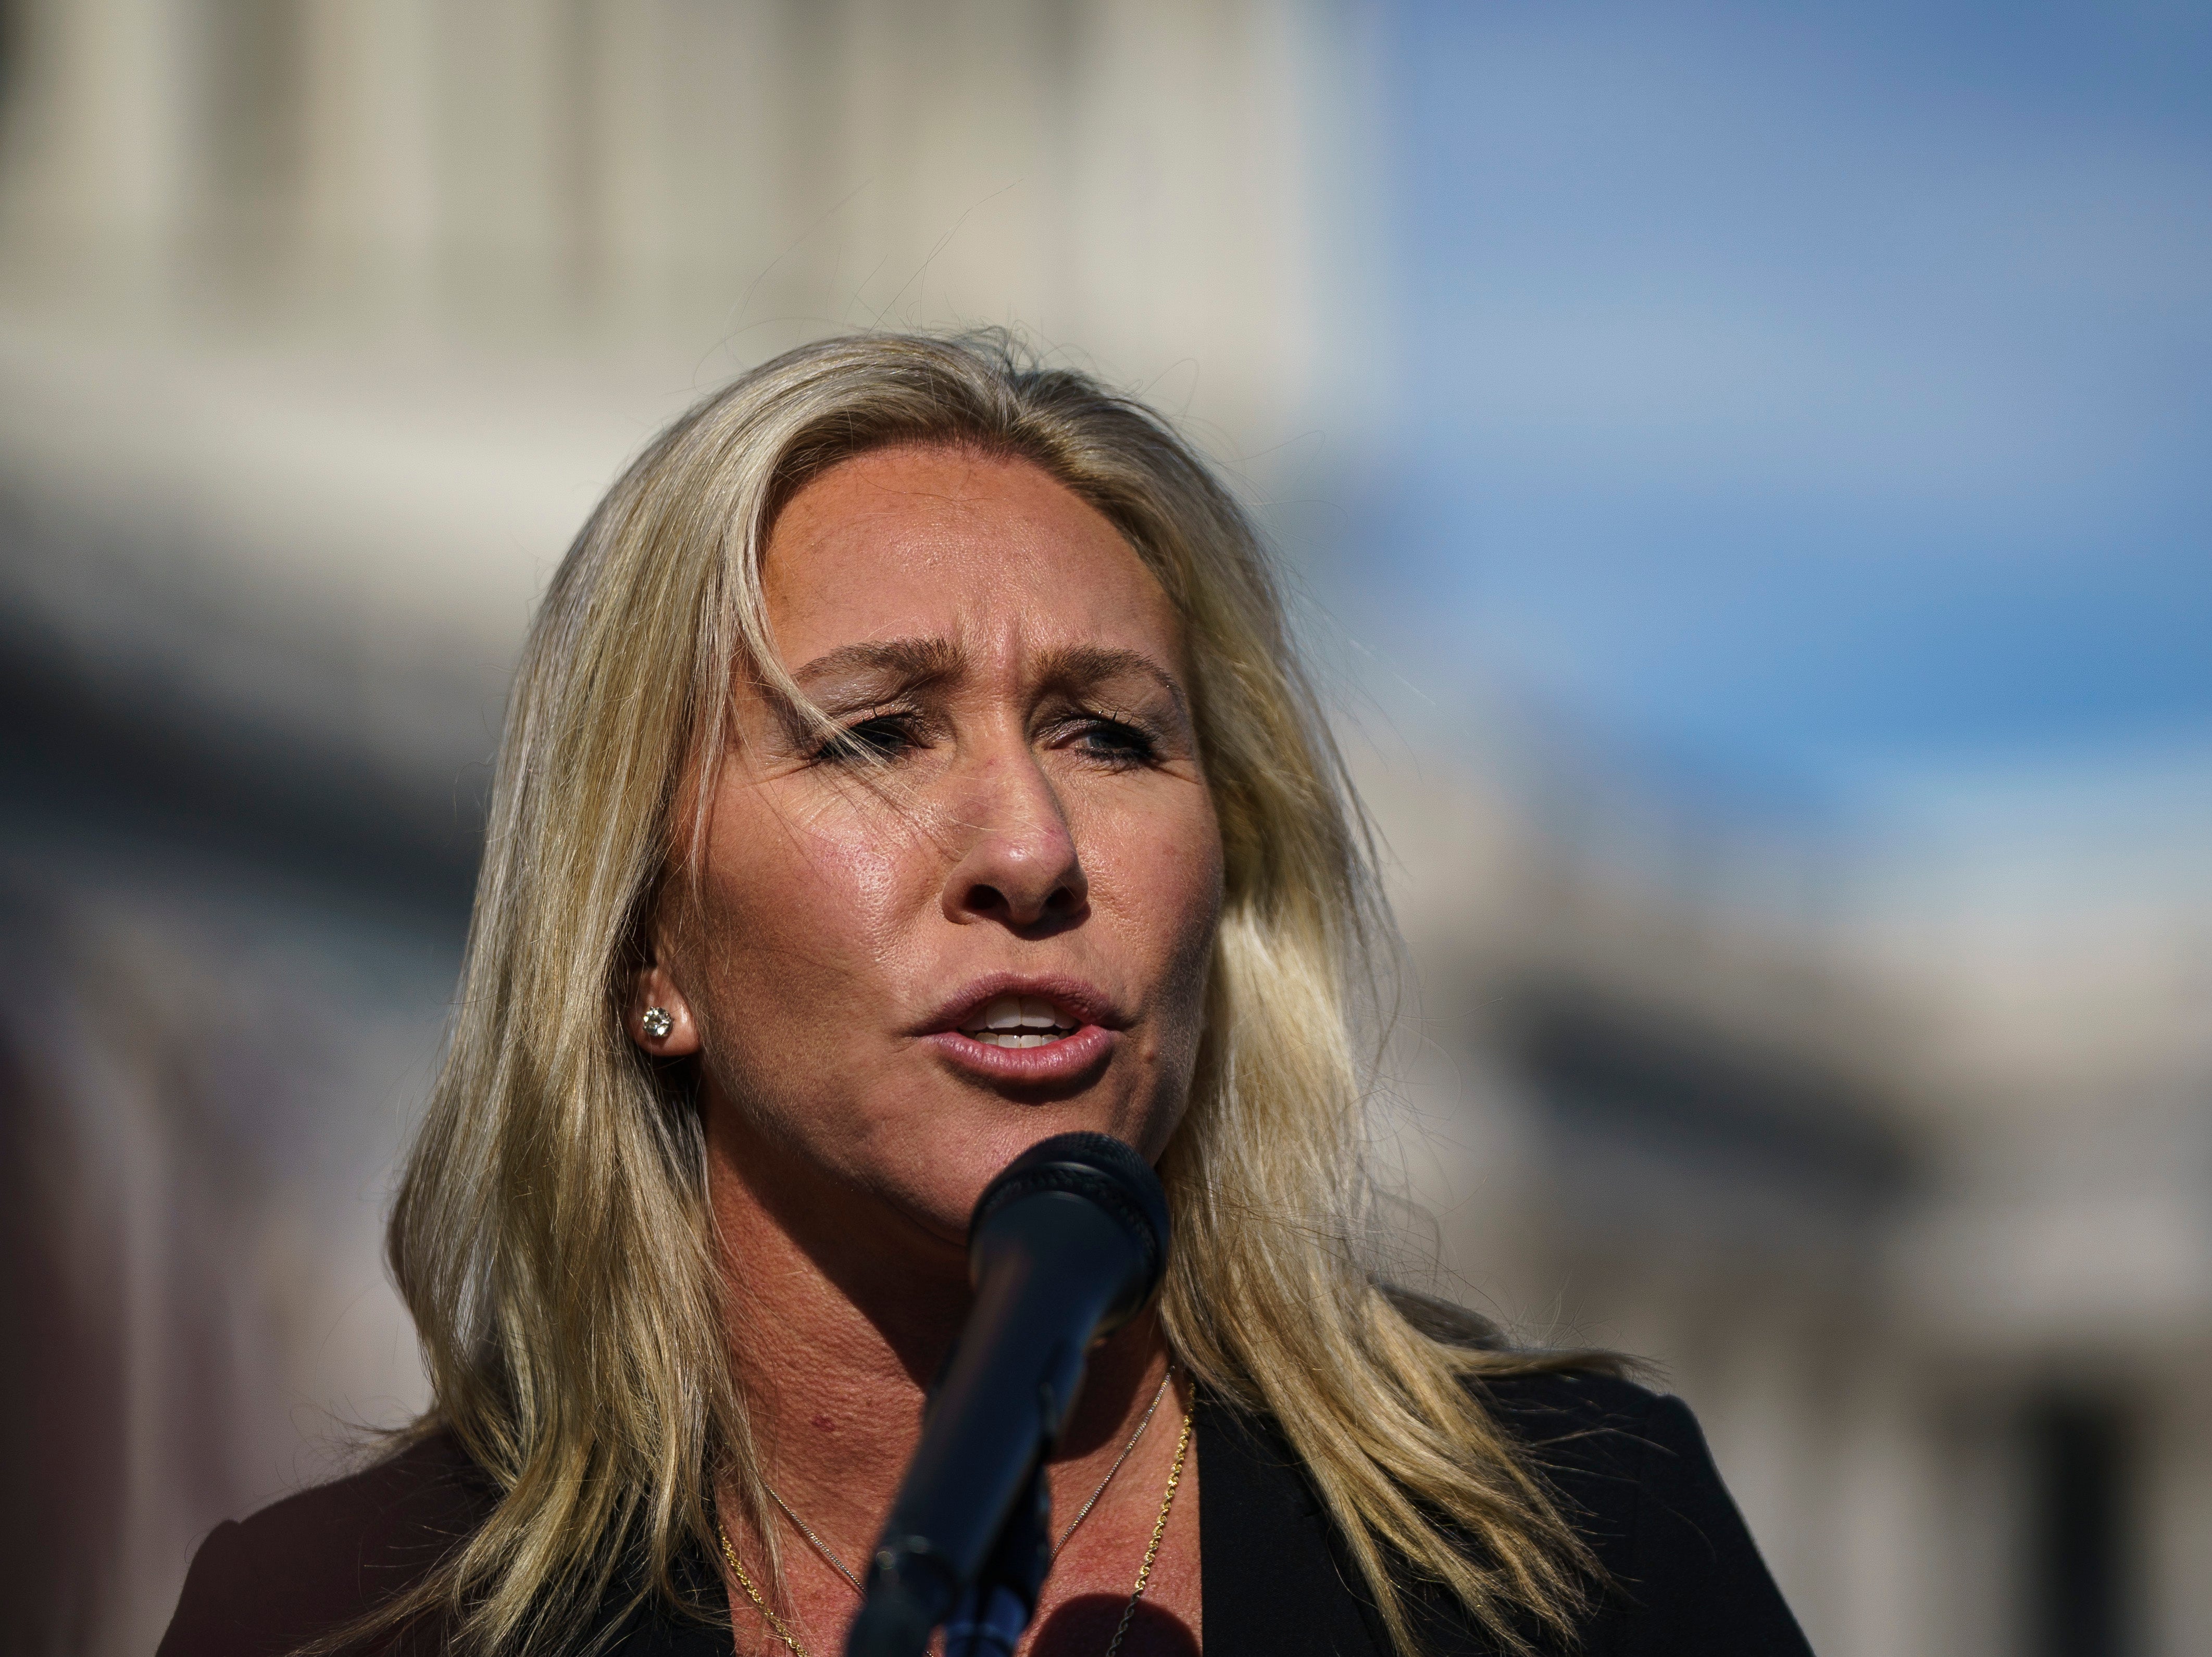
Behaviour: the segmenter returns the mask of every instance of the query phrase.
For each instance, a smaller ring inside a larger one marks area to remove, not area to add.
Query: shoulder
[[[300,1493],[240,1521],[222,1524],[208,1537],[193,1560],[177,1611],[159,1649],[159,1657],[273,1657],[343,1626],[416,1583],[480,1523],[494,1501],[489,1483],[449,1433],[428,1436],[356,1475]]]
[[[1803,1653],[1806,1645],[1717,1468],[1698,1422],[1683,1401],[1600,1370],[1492,1375],[1475,1383],[1500,1424],[1515,1437],[1550,1488],[1564,1517],[1592,1548],[1607,1583],[1591,1648],[1626,1653]]]
[[[1637,1472],[1654,1430],[1678,1436],[1685,1426],[1695,1432],[1695,1422],[1680,1401],[1601,1369],[1560,1369],[1478,1375],[1470,1383],[1497,1421],[1554,1476],[1600,1478]]]
[[[1725,1496],[1694,1418],[1681,1401],[1605,1371],[1572,1369],[1486,1375],[1472,1383],[1493,1417],[1544,1478],[1567,1519],[1609,1565],[1617,1543],[1632,1535],[1647,1493],[1656,1487],[1701,1497]]]

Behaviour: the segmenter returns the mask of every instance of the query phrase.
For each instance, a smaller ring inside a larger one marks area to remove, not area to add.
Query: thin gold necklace
[[[1076,1530],[1089,1515],[1143,1435],[1166,1392],[1176,1368],[1170,1360],[1153,1397],[1133,1431],[1096,1488],[1054,1543],[1050,1557],[1055,1559]],[[857,1594],[866,1594],[861,1581],[833,1550],[797,1514],[765,1480],[763,1488],[787,1519]]]
[[[1186,1460],[1193,1423],[1193,1410],[1187,1407],[1163,1498],[1133,1590],[1103,1657],[1117,1657],[1139,1605],[1147,1590]],[[717,1534],[726,1559],[748,1599],[768,1622],[772,1630],[794,1657],[810,1657],[810,1654],[770,1606],[739,1561],[725,1528],[717,1518]],[[1062,1545],[1104,1489],[1101,1487],[1061,1538]],[[858,1591],[860,1586],[832,1555],[829,1560]],[[1135,1441],[1121,1453],[1124,1459]]]

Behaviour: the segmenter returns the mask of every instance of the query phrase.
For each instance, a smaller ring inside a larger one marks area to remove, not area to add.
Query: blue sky
[[[1402,0],[1386,14],[1401,429],[1370,508],[1373,546],[1343,574],[1433,683],[1472,661],[1630,743],[1776,796],[1844,794],[1869,774],[2200,743],[2212,737],[2212,5],[2160,8],[1429,3]]]

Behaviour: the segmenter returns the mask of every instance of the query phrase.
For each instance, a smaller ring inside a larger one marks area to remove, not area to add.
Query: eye
[[[1086,756],[1120,768],[1150,763],[1157,757],[1157,744],[1151,734],[1136,725],[1112,718],[1092,716],[1077,722],[1069,745]]]
[[[921,745],[915,716],[903,712],[873,715],[839,731],[822,744],[814,756],[817,762],[832,763],[865,759],[884,761],[897,758]]]

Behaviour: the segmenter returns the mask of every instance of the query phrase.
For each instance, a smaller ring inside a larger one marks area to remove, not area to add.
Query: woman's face
[[[734,687],[732,751],[712,792],[697,919],[672,903],[630,1011],[632,1034],[649,1052],[702,1052],[711,1133],[748,1180],[769,1179],[823,1224],[885,1211],[952,1243],[988,1178],[1030,1143],[1074,1128],[1103,1131],[1155,1156],[1175,1130],[1188,1096],[1222,887],[1220,836],[1195,741],[1182,633],[1164,591],[1105,519],[1035,466],[938,446],[876,451],[836,466],[795,495],[773,527],[762,571],[769,619],[781,660],[842,735],[826,744],[751,683]],[[638,1020],[653,1005],[676,1015],[669,1036],[655,1041]]]

